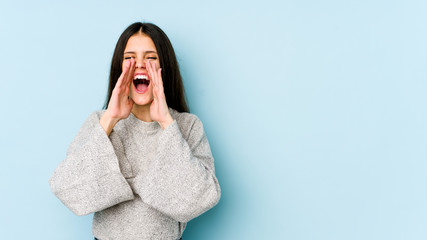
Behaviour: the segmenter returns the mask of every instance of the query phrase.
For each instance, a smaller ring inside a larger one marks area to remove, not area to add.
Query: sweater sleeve
[[[188,140],[184,139],[176,120],[165,129],[160,135],[156,152],[156,158],[143,175],[137,175],[135,179],[134,192],[140,195],[141,199],[146,203],[161,212],[180,222],[187,222],[203,213],[217,204],[220,198],[221,192],[219,184],[215,175],[214,162],[208,142],[201,122],[196,116],[187,138]]]
[[[120,154],[120,147],[115,149],[112,143],[114,136],[114,132],[108,137],[100,125],[97,113],[92,113],[85,122],[68,149],[66,157],[57,167],[54,172],[49,181],[52,192],[72,211],[77,215],[84,215],[102,210],[124,201],[130,200],[134,198],[132,190],[121,172],[118,160],[117,154]],[[120,143],[120,141],[115,142]]]

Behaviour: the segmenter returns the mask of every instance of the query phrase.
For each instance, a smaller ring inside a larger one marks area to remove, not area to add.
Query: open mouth
[[[139,93],[145,93],[147,90],[150,83],[150,80],[148,80],[148,76],[146,75],[141,74],[139,75],[135,75],[134,80],[133,78],[133,83],[138,94]]]

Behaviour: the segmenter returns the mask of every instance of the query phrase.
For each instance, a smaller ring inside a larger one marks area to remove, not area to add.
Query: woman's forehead
[[[156,48],[154,44],[154,43],[150,37],[144,34],[136,34],[132,36],[131,36],[128,41],[125,48],[125,52],[145,52],[149,51],[152,52],[156,52]]]

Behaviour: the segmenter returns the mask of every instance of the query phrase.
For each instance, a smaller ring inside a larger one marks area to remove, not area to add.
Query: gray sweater
[[[72,211],[79,216],[94,213],[92,230],[95,237],[102,240],[180,239],[187,222],[203,213],[217,204],[221,195],[221,191],[215,174],[213,157],[200,120],[194,114],[182,113],[170,109],[174,122],[163,130],[157,122],[144,122],[138,119],[132,113],[128,118],[118,122],[108,137],[98,122],[104,111],[95,112],[88,117],[68,149],[66,157],[55,170],[49,181],[53,193]]]

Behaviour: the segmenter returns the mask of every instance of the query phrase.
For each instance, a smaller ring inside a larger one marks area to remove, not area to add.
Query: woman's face
[[[134,75],[133,82],[130,87],[130,96],[136,105],[144,105],[151,104],[153,97],[151,80],[148,74],[147,70],[146,65],[148,61],[155,62],[156,64],[156,69],[160,68],[160,63],[158,55],[154,43],[150,37],[142,33],[138,33],[130,37],[125,48],[124,53],[124,58],[122,65],[122,69],[125,69],[125,61],[129,59],[133,58],[136,62]]]

